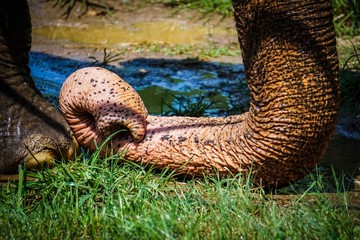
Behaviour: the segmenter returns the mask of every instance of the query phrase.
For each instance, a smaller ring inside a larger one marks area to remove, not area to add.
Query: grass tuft
[[[124,58],[122,52],[116,53],[109,51],[105,48],[104,47],[103,52],[102,60],[98,60],[96,57],[92,56],[91,56],[87,58],[94,60],[93,65],[97,66],[101,66],[104,67],[108,65],[113,62],[116,62]]]
[[[166,103],[165,101],[162,101],[162,108],[163,110],[163,105],[169,109],[169,110],[163,113],[162,114],[162,115],[167,116],[180,116],[201,117],[205,115],[205,114],[211,107],[215,102],[216,101],[212,99],[211,92],[210,94],[194,96],[191,97],[179,95],[173,95],[174,99],[174,101],[170,103]]]

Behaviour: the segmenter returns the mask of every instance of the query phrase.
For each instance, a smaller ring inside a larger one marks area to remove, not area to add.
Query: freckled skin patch
[[[309,169],[313,168],[323,156],[335,126],[339,107],[339,92],[338,69],[335,34],[332,22],[331,1],[317,0],[300,1],[296,0],[278,1],[260,1],[256,0],[242,1],[233,0],[234,13],[251,100],[249,112],[242,115],[218,118],[164,117],[148,116],[142,100],[132,88],[113,74],[101,68],[90,68],[76,72],[70,76],[64,85],[60,96],[61,108],[80,142],[91,148],[91,142],[95,139],[100,142],[109,134],[119,128],[128,129],[130,133],[114,139],[112,143],[116,151],[126,150],[125,158],[140,163],[147,164],[159,168],[168,168],[182,174],[201,176],[205,174],[215,174],[214,169],[222,176],[231,175],[241,172],[246,175],[250,168],[255,176],[255,182],[260,185],[282,185],[303,177]],[[89,96],[89,93],[106,89],[106,93]],[[99,83],[94,87],[91,82]]]
[[[99,143],[103,141],[106,137],[117,130],[126,129],[130,133],[130,137],[137,141],[141,141],[145,135],[147,111],[141,100],[139,95],[125,82],[115,74],[103,68],[90,68],[92,67],[78,70],[69,76],[62,88],[60,95],[60,107],[79,142],[81,144],[90,149],[94,149],[93,139]],[[106,95],[106,89],[116,90],[118,88],[112,86],[112,83],[126,85],[127,92],[121,91],[114,97],[110,95]],[[106,82],[103,78],[105,75],[110,81]],[[133,115],[132,120],[127,116],[131,114]],[[98,84],[90,84],[94,82]]]

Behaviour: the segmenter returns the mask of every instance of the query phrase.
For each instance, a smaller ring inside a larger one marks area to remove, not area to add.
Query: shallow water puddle
[[[202,26],[190,26],[174,22],[138,22],[125,27],[115,25],[107,26],[98,26],[94,25],[80,26],[45,26],[33,29],[33,34],[44,36],[51,39],[65,39],[74,42],[89,44],[99,44],[112,45],[112,46],[120,44],[136,44],[145,42],[152,43],[181,44],[193,44],[206,42],[210,34],[213,35],[221,35],[228,34],[230,31],[218,28],[213,28]]]
[[[239,91],[240,88],[245,88],[244,83],[245,82],[243,66],[239,64],[225,64],[205,62],[193,60],[165,59],[144,59],[146,58],[120,62],[121,67],[117,67],[107,66],[108,69],[116,73],[127,82],[136,90],[142,98],[150,114],[160,115],[165,113],[170,110],[169,105],[173,106],[176,110],[182,107],[175,96],[184,96],[184,105],[188,105],[190,98],[193,102],[197,100],[192,97],[204,97],[203,102],[205,103],[214,102],[211,106],[204,114],[215,116],[237,107],[232,103],[242,101],[246,106],[248,97],[245,90],[243,96]],[[49,98],[55,100],[55,106],[60,91],[61,85],[70,74],[79,68],[91,66],[92,62],[84,62],[56,57],[40,53],[30,53],[30,67],[36,84],[40,91]]]

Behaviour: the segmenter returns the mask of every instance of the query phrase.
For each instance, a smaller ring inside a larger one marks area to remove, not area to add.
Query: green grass
[[[206,46],[200,45],[188,45],[166,44],[142,43],[143,44],[138,44],[128,47],[126,51],[133,51],[142,53],[149,52],[161,53],[170,56],[188,55],[189,57],[201,60],[204,60],[212,58],[216,58],[224,56],[240,56],[240,50],[238,45],[230,44],[226,46],[220,46],[216,44],[210,43]]]
[[[145,54],[149,52],[163,54],[169,56],[187,56],[187,57],[199,60],[204,60],[213,59],[226,56],[233,57],[240,56],[240,50],[238,45],[230,44],[226,46],[221,46],[211,43],[205,46],[203,45],[194,45],[172,44],[167,44],[149,43],[145,42],[143,43],[135,44],[124,47],[120,49],[113,50],[103,49],[103,54],[100,60],[94,56],[90,56],[89,59],[93,60],[93,64],[97,66],[106,66],[110,64],[118,61],[125,58],[127,53],[143,53]]]
[[[162,115],[167,116],[182,116],[201,117],[205,116],[206,111],[210,109],[210,107],[216,102],[212,98],[211,94],[207,94],[205,95],[201,95],[189,97],[189,96],[176,95],[172,96],[174,97],[174,101],[170,103],[168,103],[164,101],[162,101],[161,105],[162,110],[164,106],[168,108],[169,110],[167,111],[162,113]]]
[[[337,32],[339,36],[352,36],[356,35],[360,33],[360,1],[356,0],[332,0],[332,2],[334,13],[334,22]],[[163,4],[174,8],[187,9],[196,9],[205,14],[214,13],[220,14],[226,16],[232,16],[233,10],[231,0],[214,0],[210,1],[206,0],[149,0],[149,2],[154,2]]]
[[[121,154],[100,159],[98,151],[89,156],[81,155],[77,161],[68,163],[59,163],[53,170],[45,169],[37,173],[26,173],[39,179],[38,180],[13,182],[3,185],[0,191],[0,239],[7,239],[136,239],[307,239],[353,239],[360,238],[360,213],[348,207],[346,196],[343,192],[343,181],[334,181],[338,184],[326,184],[322,173],[314,173],[296,185],[278,190],[282,194],[299,194],[279,201],[259,188],[252,186],[250,178],[244,179],[238,176],[221,179],[215,176],[202,179],[183,180],[174,172],[153,170],[150,166],[144,167],[128,162],[118,163],[116,159],[121,159]],[[340,200],[336,203],[330,201],[324,192],[333,191]],[[25,171],[20,171],[20,177],[24,179]]]
[[[337,33],[340,36],[353,36],[359,34],[360,34],[360,2],[357,0],[333,0],[332,3],[334,11],[334,22]]]
[[[342,101],[342,106],[345,110],[359,114],[360,112],[360,42],[354,43],[351,42],[351,46],[339,48],[339,52],[340,68],[341,69],[340,74],[340,78]]]
[[[93,65],[97,66],[101,66],[103,67],[108,65],[113,62],[116,62],[124,58],[122,55],[123,55],[123,52],[120,52],[116,53],[109,51],[105,48],[104,47],[103,52],[102,60],[98,60],[96,57],[92,56],[91,56],[87,58],[94,60]]]
[[[338,36],[353,36],[360,33],[360,1],[356,0],[332,0],[332,3],[334,11],[334,22]],[[144,3],[158,3],[171,8],[180,10],[195,9],[204,14],[208,14],[213,13],[222,15],[226,17],[232,16],[233,10],[231,0],[154,0],[148,0]],[[85,14],[89,7],[92,7],[102,11],[101,14],[102,15],[114,12],[116,9],[104,1],[74,0],[49,0],[54,2],[54,6],[58,6],[59,8],[64,9],[63,16],[67,19],[72,12],[76,12],[81,15]],[[132,7],[127,0],[119,0],[120,4],[122,2],[124,7]],[[73,10],[77,8],[77,11]]]
[[[205,14],[214,13],[221,14],[225,16],[229,16],[232,15],[233,11],[231,0],[213,0],[209,1],[205,0],[148,0],[148,2],[155,3],[161,3],[165,5],[173,8],[188,9],[196,9]]]

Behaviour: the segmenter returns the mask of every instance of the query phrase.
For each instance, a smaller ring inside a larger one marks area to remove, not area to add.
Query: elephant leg
[[[29,52],[31,45],[31,21],[27,1],[25,0],[0,1],[0,173],[7,173],[16,171],[18,165],[25,163],[29,169],[35,167],[40,163],[45,162],[51,164],[53,159],[63,157],[72,158],[78,146],[72,135],[70,129],[60,112],[53,107],[42,97],[40,93],[35,87],[33,80],[30,75],[30,70],[28,66],[29,56]]]

